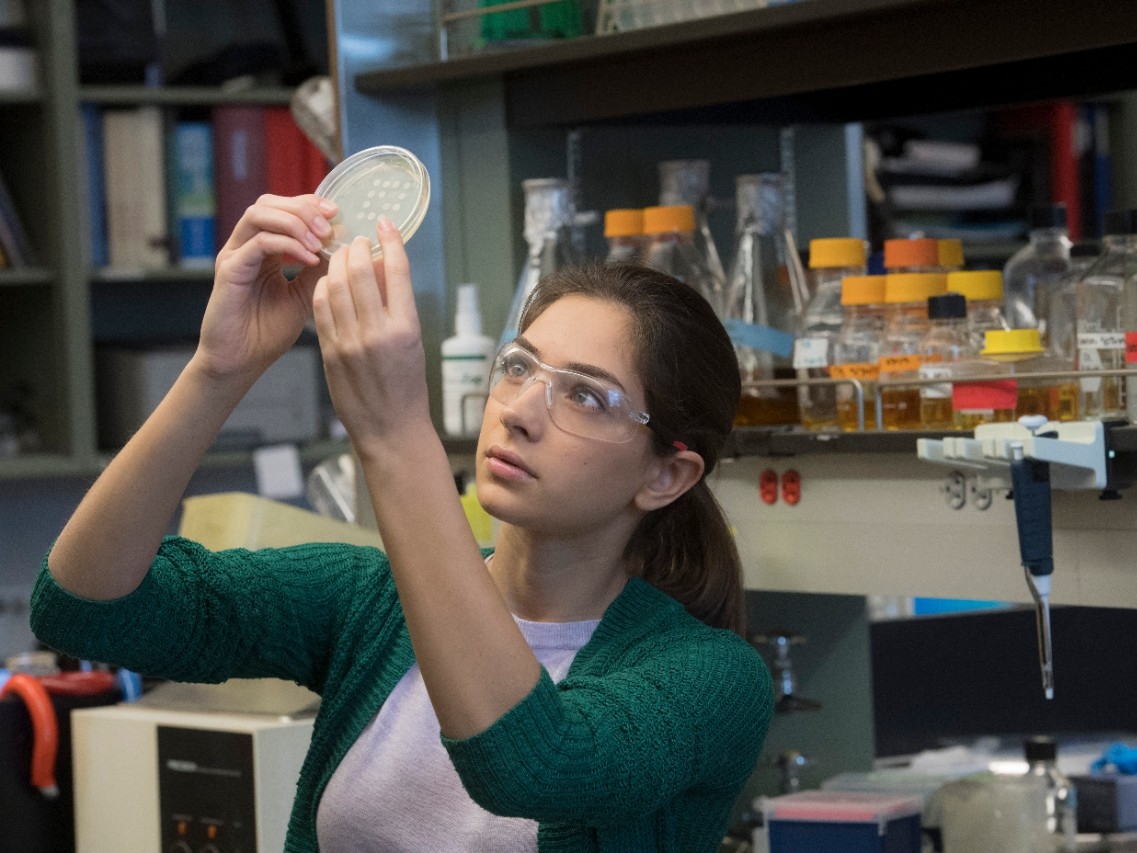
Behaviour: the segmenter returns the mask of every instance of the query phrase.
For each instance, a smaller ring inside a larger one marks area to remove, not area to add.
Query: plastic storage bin
[[[769,853],[920,853],[922,797],[856,792],[812,790],[766,799],[763,805]]]

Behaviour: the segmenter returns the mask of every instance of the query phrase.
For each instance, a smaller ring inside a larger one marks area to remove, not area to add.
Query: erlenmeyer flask
[[[789,249],[786,242],[785,177],[778,173],[744,174],[736,177],[736,237],[728,283],[725,324],[734,342],[744,388],[736,425],[765,425],[795,423],[800,419],[795,387],[747,387],[746,383],[758,380],[793,379],[792,357],[795,331],[799,325],[802,308],[795,296],[791,281]]]
[[[659,206],[689,205],[694,209],[696,225],[694,236],[695,246],[705,259],[707,267],[719,283],[717,290],[725,290],[726,273],[708,224],[709,194],[709,161],[696,159],[661,161],[658,165],[660,185]]]
[[[536,178],[522,181],[525,198],[524,236],[528,246],[526,260],[521,272],[511,307],[498,346],[502,346],[517,337],[520,318],[525,301],[541,278],[563,267],[575,265],[581,262],[571,235],[575,213],[570,180],[557,178]]]

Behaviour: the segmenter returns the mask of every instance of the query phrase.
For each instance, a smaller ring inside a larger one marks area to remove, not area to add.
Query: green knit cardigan
[[[739,793],[756,764],[772,710],[772,682],[760,655],[735,633],[706,627],[668,596],[635,578],[609,607],[589,643],[579,651],[566,678],[555,686],[545,671],[533,691],[487,730],[465,740],[442,739],[469,795],[489,812],[538,820],[538,851],[555,851],[717,851]],[[317,852],[316,817],[320,797],[338,764],[415,659],[386,555],[376,549],[324,543],[278,549],[210,551],[187,539],[167,537],[148,575],[135,591],[117,600],[98,602],[71,595],[55,583],[43,561],[32,595],[31,624],[38,638],[58,651],[170,680],[215,683],[233,677],[278,677],[299,683],[322,696],[311,743],[301,772],[286,841],[287,853]]]

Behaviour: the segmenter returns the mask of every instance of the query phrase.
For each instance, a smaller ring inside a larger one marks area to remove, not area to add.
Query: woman
[[[523,317],[521,337],[498,357],[477,452],[478,497],[502,525],[495,551],[480,553],[464,518],[444,450],[431,424],[420,334],[405,250],[391,222],[378,224],[383,259],[374,263],[366,239],[339,250],[324,269],[317,254],[335,206],[314,196],[263,197],[245,213],[221,253],[197,352],[164,400],[93,485],[47,556],[33,594],[33,627],[42,641],[62,651],[170,679],[213,682],[233,677],[282,677],[305,685],[323,697],[289,825],[288,851],[431,850],[717,850],[735,799],[756,762],[772,708],[771,681],[760,657],[739,636],[742,602],[738,556],[705,479],[728,432],[740,391],[729,340],[703,300],[668,276],[636,269],[565,273],[542,285]],[[325,543],[277,550],[211,552],[185,539],[163,537],[191,475],[233,407],[265,368],[294,342],[312,308],[331,395],[364,472],[386,551]],[[279,271],[284,254],[307,266],[292,282]]]

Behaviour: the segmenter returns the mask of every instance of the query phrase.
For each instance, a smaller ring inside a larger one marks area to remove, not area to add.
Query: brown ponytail
[[[644,579],[681,602],[690,613],[711,626],[726,628],[745,635],[745,606],[740,559],[726,519],[706,480],[717,463],[737,410],[741,387],[737,361],[728,335],[706,300],[692,288],[657,270],[630,263],[563,269],[542,280],[528,299],[519,327],[524,330],[548,307],[566,295],[581,295],[622,305],[631,317],[639,370],[646,392],[645,407],[664,435],[672,436],[703,457],[706,469],[699,483],[673,503],[646,516],[628,541],[625,556]],[[656,452],[662,455],[675,452],[673,447],[656,433]]]

